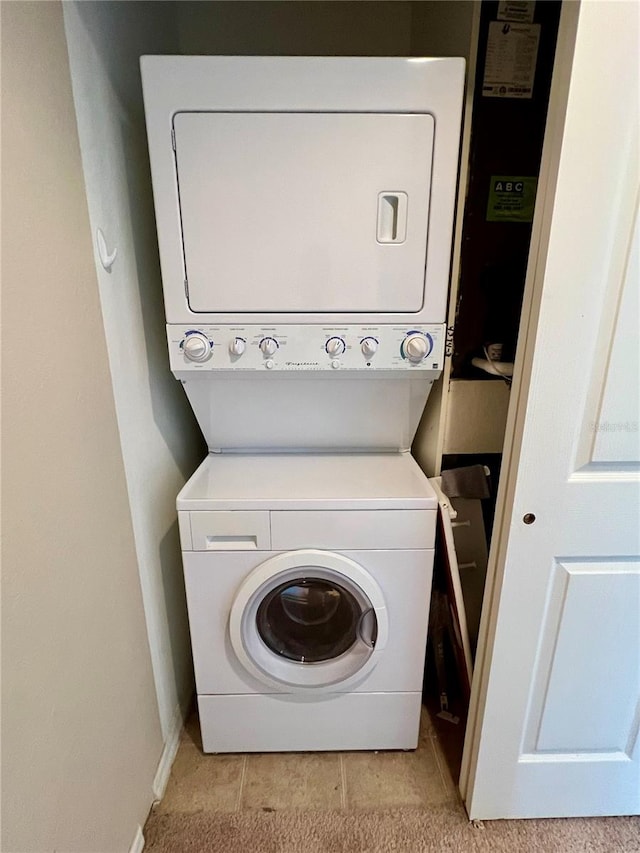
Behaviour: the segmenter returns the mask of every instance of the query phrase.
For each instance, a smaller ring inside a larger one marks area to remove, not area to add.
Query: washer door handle
[[[376,626],[377,621],[376,619],[374,607],[369,607],[361,613],[357,626],[357,633],[362,642],[370,648],[373,649],[375,645],[375,638],[377,633]]]

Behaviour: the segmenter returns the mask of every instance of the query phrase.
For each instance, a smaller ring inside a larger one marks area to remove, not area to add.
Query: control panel
[[[171,368],[175,371],[193,370],[276,371],[405,370],[442,370],[444,357],[445,325],[406,326],[384,325],[350,326],[292,325],[262,326],[238,325],[167,326]]]

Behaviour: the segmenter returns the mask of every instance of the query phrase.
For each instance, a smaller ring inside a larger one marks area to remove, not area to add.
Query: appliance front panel
[[[287,694],[246,695],[198,695],[198,705],[204,752],[243,752],[331,750],[383,750],[415,749],[417,745],[421,704],[421,692],[410,693],[349,693],[323,694],[321,699],[302,701]]]
[[[167,323],[291,322],[319,323],[329,316],[338,323],[443,323],[445,319],[464,77],[464,59],[440,58],[146,56],[141,61],[145,108]]]
[[[364,374],[353,371],[344,371],[340,374],[271,373],[201,374],[183,380],[184,388],[210,451],[248,452],[255,451],[277,452],[401,451],[409,450],[433,382],[427,372],[396,374],[388,373]]]
[[[422,114],[252,113],[179,112],[174,118],[177,173],[189,307],[197,313],[316,313],[419,312],[425,300],[425,267],[434,131],[434,117]]]
[[[264,681],[251,674],[237,656],[230,637],[230,615],[241,588],[251,572],[274,556],[274,551],[220,551],[182,552],[197,691],[201,694],[238,694],[280,692],[280,688],[268,688]],[[433,550],[344,551],[340,554],[358,563],[381,588],[388,615],[388,639],[373,668],[360,680],[343,688],[347,692],[392,691],[420,691],[422,686],[433,560]],[[308,701],[308,694],[297,693],[301,701]]]
[[[182,384],[211,451],[409,450],[432,384],[441,374],[444,355],[444,327],[435,325],[417,327],[268,325],[252,326],[239,324],[232,326],[167,326],[171,369]]]
[[[347,370],[368,374],[384,370],[405,373],[435,372],[435,379],[443,367],[445,344],[445,329],[443,325],[399,326],[368,325],[360,326],[327,324],[322,326],[298,325],[252,325],[238,323],[228,326],[201,324],[197,326],[166,326],[171,369],[178,378],[193,378],[196,374],[221,372],[237,374],[256,372],[267,374],[286,372],[309,373],[327,372],[333,374]]]

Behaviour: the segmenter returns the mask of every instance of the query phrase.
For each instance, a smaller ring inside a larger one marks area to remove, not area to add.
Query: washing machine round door
[[[245,580],[238,592],[230,613],[230,638],[235,653],[247,670],[266,684],[290,692],[341,689],[359,680],[374,667],[387,642],[388,618],[383,596],[378,584],[363,567],[343,555],[311,549],[279,554],[259,565]]]

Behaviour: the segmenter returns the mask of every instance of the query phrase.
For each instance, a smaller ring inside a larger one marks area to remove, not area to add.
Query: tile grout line
[[[343,756],[341,752],[339,755],[340,763],[341,787],[341,805],[342,809],[347,810],[347,804],[346,781],[346,771]]]
[[[429,740],[432,753],[434,757],[443,788],[446,795],[451,799],[455,798],[455,788],[452,792],[452,787],[446,779],[443,771],[440,757],[433,741],[430,737]]]
[[[246,772],[247,758],[246,753],[243,758],[242,768],[237,800],[236,807],[235,811],[240,811],[241,807],[244,784]]]

